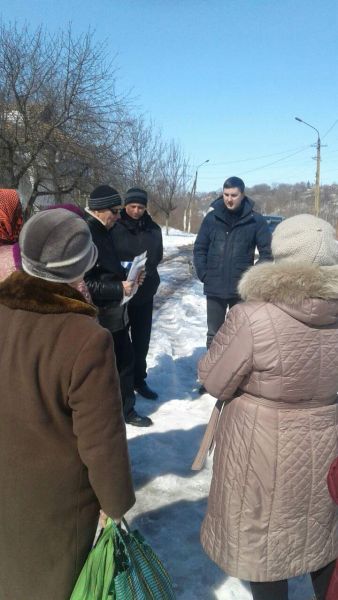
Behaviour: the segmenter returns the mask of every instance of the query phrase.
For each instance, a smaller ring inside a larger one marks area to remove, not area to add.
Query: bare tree
[[[187,188],[188,177],[188,163],[179,144],[172,140],[166,147],[161,157],[156,180],[152,197],[152,201],[165,216],[166,231],[168,235],[170,214],[176,209],[179,202],[185,197]]]
[[[104,46],[94,45],[91,32],[75,38],[70,28],[51,37],[40,28],[31,34],[26,26],[20,31],[15,24],[8,27],[2,24],[0,30],[0,172],[3,185],[15,188],[25,186],[28,210],[32,207],[37,196],[54,194],[59,198],[76,190],[86,190],[94,174],[107,170],[111,176],[114,164],[118,172],[125,145],[122,140],[126,123],[130,123],[126,99],[117,96],[114,66],[105,60]]]
[[[135,117],[127,131],[126,138],[127,151],[124,162],[124,171],[125,187],[139,186],[149,190],[155,186],[156,178],[160,164],[161,158],[164,153],[164,143],[160,132],[156,130],[152,121],[146,122],[143,116]]]

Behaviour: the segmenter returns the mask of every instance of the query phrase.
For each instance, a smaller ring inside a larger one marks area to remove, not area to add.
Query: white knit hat
[[[338,243],[335,238],[335,230],[329,223],[324,220],[309,214],[301,214],[286,219],[277,226],[273,234],[272,241],[272,252],[275,260],[282,260],[282,259],[302,261],[323,266],[330,266],[338,264]]]

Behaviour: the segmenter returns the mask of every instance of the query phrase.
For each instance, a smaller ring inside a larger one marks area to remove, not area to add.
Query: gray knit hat
[[[88,204],[88,208],[91,210],[95,210],[110,209],[122,205],[122,201],[120,195],[115,189],[108,185],[98,185],[92,192],[89,199]]]
[[[89,228],[84,220],[72,212],[59,207],[60,209],[41,211],[29,219],[22,228],[19,238],[23,270],[33,276],[51,281],[69,283],[81,278],[88,271],[93,267],[97,259],[97,249],[92,240]]]
[[[285,259],[302,261],[323,266],[330,266],[338,264],[338,244],[335,238],[335,230],[329,223],[324,220],[309,214],[301,214],[287,219],[281,222],[276,228],[273,234],[272,241],[272,252],[275,260]]]

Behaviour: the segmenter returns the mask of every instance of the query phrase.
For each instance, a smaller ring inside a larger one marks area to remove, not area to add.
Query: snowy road
[[[199,543],[199,529],[205,512],[211,474],[211,458],[202,472],[191,472],[190,467],[198,447],[215,400],[206,394],[201,397],[197,395],[196,368],[199,357],[204,353],[206,326],[205,299],[202,294],[202,285],[192,276],[187,259],[181,260],[186,253],[183,248],[175,260],[165,261],[161,267],[161,285],[154,315],[154,325],[148,361],[149,384],[160,393],[159,401],[147,401],[138,396],[137,407],[140,412],[152,416],[154,426],[145,430],[127,426],[132,465],[137,495],[137,504],[127,515],[131,524],[139,528],[163,560],[173,578],[178,600],[251,600],[248,583],[229,577],[214,565],[203,552]],[[290,600],[311,600],[312,588],[307,577],[291,581]],[[172,239],[165,239],[165,244],[172,243],[167,253],[176,254]],[[177,247],[183,242],[191,244],[191,240],[177,237]]]
[[[161,285],[154,299],[154,307],[155,311],[166,302],[179,287],[186,284],[192,280],[193,274],[193,265],[192,255],[193,245],[187,245],[174,252],[166,253],[160,268],[161,278]]]

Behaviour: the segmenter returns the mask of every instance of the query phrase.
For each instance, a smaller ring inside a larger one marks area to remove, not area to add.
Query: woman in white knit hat
[[[16,271],[0,284],[0,374],[1,388],[0,423],[0,598],[15,600],[28,597],[32,600],[67,600],[92,544],[98,521],[100,506],[110,517],[118,519],[133,505],[134,500],[119,385],[111,335],[94,320],[96,311],[71,284],[83,277],[96,261],[97,252],[88,227],[82,218],[62,208],[38,213],[24,224],[19,239],[23,271]]]
[[[207,513],[202,526],[201,539],[204,551],[229,575],[250,581],[254,600],[288,600],[288,578],[311,572],[316,598],[324,600],[331,573],[338,553],[337,510],[327,492],[326,478],[329,467],[337,453],[338,329],[338,248],[333,227],[321,219],[305,214],[287,219],[278,226],[273,234],[272,249],[275,262],[255,266],[248,270],[240,282],[239,291],[243,302],[232,308],[199,367],[199,378],[209,392],[218,399],[198,456],[192,468],[198,469],[202,466],[208,446],[214,441],[216,445]]]

